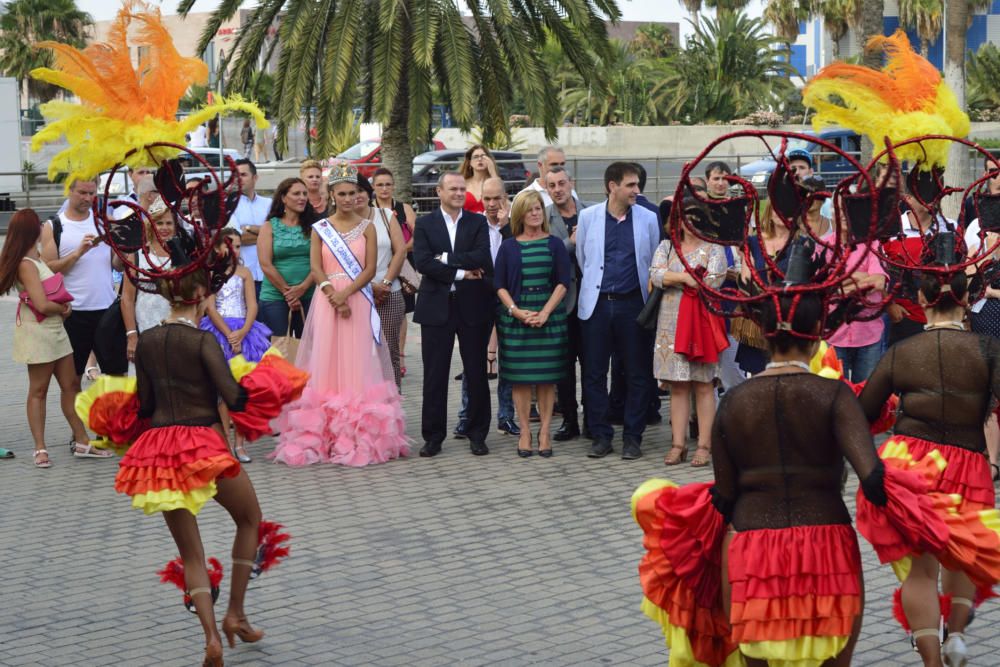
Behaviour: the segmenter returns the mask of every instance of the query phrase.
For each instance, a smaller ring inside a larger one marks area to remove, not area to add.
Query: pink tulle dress
[[[285,408],[274,424],[280,432],[279,444],[270,456],[277,461],[296,466],[318,463],[332,463],[357,467],[384,462],[409,454],[409,444],[405,432],[405,421],[386,346],[375,344],[369,318],[370,304],[360,291],[348,298],[351,314],[346,318],[338,315],[328,301],[318,293],[310,308],[295,363],[300,368],[310,373],[310,379],[302,397]],[[341,290],[353,282],[324,243],[322,249],[323,268],[334,289]],[[342,236],[363,267],[366,245],[364,230],[368,223],[364,222]]]

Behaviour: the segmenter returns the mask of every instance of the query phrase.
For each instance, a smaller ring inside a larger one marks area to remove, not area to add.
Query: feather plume
[[[33,78],[64,88],[77,96],[79,103],[54,101],[40,107],[48,123],[33,137],[32,150],[65,137],[70,145],[58,153],[49,165],[49,176],[53,178],[60,173],[68,173],[67,185],[77,178],[90,178],[121,163],[137,168],[174,157],[177,150],[163,147],[151,149],[144,148],[154,142],[185,144],[185,134],[215,115],[239,112],[252,116],[259,128],[266,128],[268,124],[260,108],[236,95],[206,107],[178,122],[176,118],[179,102],[191,85],[205,83],[209,68],[200,59],[181,56],[162,22],[159,10],[140,0],[127,0],[112,25],[106,42],[92,44],[82,50],[55,42],[41,42],[38,47],[51,49],[55,57],[52,68],[37,68],[30,73]],[[144,56],[134,68],[130,55],[130,46],[144,47]],[[129,42],[129,32],[134,23],[133,40]]]
[[[813,123],[817,131],[827,126],[838,125],[867,136],[879,152],[884,150],[886,137],[894,144],[922,135],[966,136],[970,128],[969,119],[936,68],[914,51],[905,33],[899,30],[891,37],[875,36],[867,44],[868,49],[881,49],[888,59],[882,70],[874,70],[863,66],[837,62],[821,69],[803,90],[803,103],[816,109]],[[924,141],[923,146],[912,144],[896,150],[899,159],[918,162],[923,170],[946,166],[949,141]]]
[[[255,561],[256,565],[254,569],[255,576],[267,571],[280,562],[290,554],[290,547],[286,544],[290,539],[290,535],[281,531],[284,525],[268,521],[261,521],[259,528],[259,545]]]

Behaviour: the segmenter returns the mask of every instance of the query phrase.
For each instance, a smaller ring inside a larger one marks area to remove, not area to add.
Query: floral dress
[[[679,285],[664,290],[658,318],[653,357],[654,376],[660,380],[680,382],[712,382],[719,374],[719,363],[690,363],[683,355],[674,353],[674,341],[677,328],[678,312],[683,290]],[[706,280],[712,287],[719,287],[725,279],[727,263],[724,249],[718,245],[704,243],[684,256],[691,267],[702,266],[707,268]],[[650,278],[654,286],[662,286],[664,274],[668,272],[685,272],[684,266],[673,249],[671,241],[664,239],[657,248],[650,271]]]

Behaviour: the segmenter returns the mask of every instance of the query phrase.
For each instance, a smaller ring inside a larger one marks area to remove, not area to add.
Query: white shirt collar
[[[460,209],[458,214],[456,218],[452,220],[451,216],[441,207],[440,211],[446,223],[453,226],[458,224],[463,214],[463,209]]]

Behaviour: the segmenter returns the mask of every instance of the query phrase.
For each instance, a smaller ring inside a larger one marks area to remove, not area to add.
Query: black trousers
[[[563,378],[557,385],[557,398],[561,413],[566,421],[576,422],[579,404],[577,398],[577,376],[576,369],[578,359],[582,370],[583,364],[583,351],[581,341],[581,332],[580,321],[577,317],[575,310],[568,314],[566,322],[568,331],[566,355],[566,370]]]
[[[485,442],[491,419],[491,403],[487,372],[487,350],[493,322],[489,321],[474,325],[465,324],[459,316],[454,298],[449,300],[447,321],[442,325],[421,325],[422,342],[421,353],[424,369],[422,418],[421,431],[424,442],[441,445],[447,434],[447,398],[453,347],[457,335],[464,374],[468,389],[468,409],[466,415],[469,439],[474,443]]]
[[[103,374],[112,375],[127,375],[128,365],[126,349],[127,345],[118,305],[114,304],[108,309],[90,311],[74,310],[64,321],[64,326],[70,341],[73,353],[76,376],[83,376],[89,356],[93,351]]]

